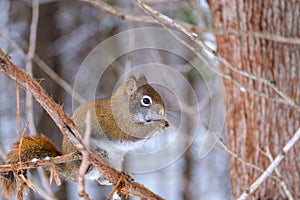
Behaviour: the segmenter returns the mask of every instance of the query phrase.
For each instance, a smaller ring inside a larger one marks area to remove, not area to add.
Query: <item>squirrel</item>
[[[133,76],[129,76],[116,90],[110,98],[89,100],[78,107],[73,114],[72,118],[83,138],[86,130],[86,118],[88,111],[90,114],[90,145],[94,147],[99,153],[104,154],[109,163],[113,165],[117,169],[121,170],[124,156],[128,151],[138,149],[145,140],[155,133],[164,130],[170,125],[166,120],[165,105],[160,95],[148,82],[145,76],[143,75],[137,79]],[[44,158],[48,156],[53,157],[77,151],[66,138],[63,138],[62,149],[62,153],[57,149],[53,143],[43,136],[25,136],[14,144],[12,150],[7,154],[6,163],[16,163],[20,161],[29,161],[35,158]],[[4,197],[8,198],[22,187],[15,178],[16,174],[11,171],[9,172],[0,174],[0,183]],[[56,167],[58,174],[65,179],[76,182],[78,177],[78,170],[80,166],[80,161],[67,162],[69,163],[57,164]],[[26,179],[26,170],[22,170],[18,175],[22,172]]]

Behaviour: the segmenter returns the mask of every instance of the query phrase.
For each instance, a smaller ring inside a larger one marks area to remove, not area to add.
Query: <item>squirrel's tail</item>
[[[26,136],[21,138],[16,142],[14,143],[13,148],[7,155],[6,158],[7,163],[12,164],[16,163],[21,162],[29,161],[35,158],[39,159],[44,158],[48,156],[50,157],[54,157],[62,155],[60,151],[56,148],[54,144],[45,137],[43,136],[34,136],[32,137]],[[4,172],[0,173],[0,186],[2,189],[3,196],[8,200],[16,191],[18,196],[22,195],[24,189],[26,185],[19,177],[19,175],[23,175],[23,177],[27,178],[26,170],[21,170],[17,171],[12,171]]]

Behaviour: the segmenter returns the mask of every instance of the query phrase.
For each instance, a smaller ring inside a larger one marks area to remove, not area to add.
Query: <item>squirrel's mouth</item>
[[[168,121],[167,121],[163,119],[149,119],[145,120],[146,123],[155,122],[163,122],[165,127],[165,128],[169,127],[169,125]]]
[[[157,123],[157,125],[161,127],[163,126],[163,129],[169,127],[169,125],[168,121],[165,120],[165,116],[159,115],[155,114],[157,115],[151,114],[153,115],[148,114],[144,115],[143,114],[133,115],[133,120],[137,123],[145,124],[146,126],[146,124]]]

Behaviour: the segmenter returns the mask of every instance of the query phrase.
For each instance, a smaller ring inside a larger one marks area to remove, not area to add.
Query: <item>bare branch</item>
[[[81,198],[85,200],[89,200],[90,199],[88,195],[85,191],[85,184],[84,177],[86,173],[88,170],[90,164],[89,157],[89,153],[87,150],[83,150],[82,152],[81,150],[82,155],[82,159],[81,164],[79,169],[78,182],[78,194]],[[91,145],[90,144],[91,126],[90,116],[90,112],[87,112],[86,117],[86,122],[85,120],[86,125],[86,129],[83,142],[87,146]]]
[[[144,15],[138,16],[134,15],[125,13],[121,10],[118,8],[112,6],[108,4],[103,1],[93,0],[78,0],[80,1],[89,3],[94,5],[112,14],[117,16],[121,19],[126,19],[134,21],[142,22],[155,23],[155,19],[154,21],[151,17],[145,16]]]
[[[32,0],[32,16],[30,28],[29,39],[28,52],[24,57],[26,70],[31,76],[33,72],[32,69],[32,61],[34,60],[35,56],[36,43],[37,35],[37,31],[39,15],[39,1],[37,0]],[[32,95],[30,93],[26,93],[26,107],[27,117],[29,124],[30,135],[34,135],[36,134],[36,130],[34,120],[34,112]],[[47,189],[50,186],[46,175],[44,171],[45,170],[41,168],[37,170],[41,181],[46,187]],[[51,190],[48,192],[43,192],[50,195],[53,197],[54,195]],[[42,196],[43,195],[42,186],[41,188],[40,186],[38,191],[41,191]],[[19,47],[16,43],[15,47]],[[20,47],[20,51],[22,52],[23,51]],[[56,181],[58,181],[57,179],[56,177]],[[44,198],[46,198],[45,196],[44,194]],[[18,86],[18,84],[15,85]],[[53,175],[53,173],[50,174]]]
[[[49,66],[42,60],[38,54],[35,54],[33,58],[33,60],[37,65],[40,68],[53,80],[67,92],[70,96],[74,97],[75,100],[80,103],[84,103],[86,100],[76,91],[62,78],[54,71],[52,70],[50,66]],[[24,58],[26,57],[25,53],[21,47],[13,40],[9,37],[5,35],[0,32],[0,36],[9,43],[10,46],[14,48],[19,55]],[[24,43],[26,42],[24,41],[23,41]]]
[[[34,180],[32,180],[30,181],[33,186],[34,186],[35,190],[43,199],[48,200],[56,200],[58,199],[54,196],[52,191],[48,189],[50,188],[50,187],[46,189],[39,185],[39,183]]]
[[[79,93],[74,90],[73,90],[72,86],[71,86],[53,70],[36,54],[35,53],[34,59],[33,59],[36,64],[53,80],[59,85],[71,96],[78,102],[82,104],[83,103],[86,101]]]
[[[283,189],[286,195],[289,200],[294,200],[294,199],[291,193],[286,184],[283,180],[282,176],[278,168],[276,166],[275,171],[276,175],[280,178],[280,181],[279,182]],[[274,160],[269,148],[267,146],[266,148],[266,155],[270,160],[272,163]]]
[[[26,92],[31,92],[34,97],[41,105],[47,112],[59,128],[62,133],[71,143],[78,151],[88,150],[89,154],[91,163],[98,168],[98,169],[107,179],[107,180],[115,185],[122,175],[126,178],[122,173],[111,166],[103,157],[99,155],[97,151],[93,147],[87,148],[83,143],[79,131],[75,124],[67,114],[63,112],[61,106],[54,102],[54,101],[44,90],[39,84],[39,83],[14,64],[10,59],[10,58],[0,47],[0,72],[5,73],[13,79],[17,79],[19,83],[24,86],[28,83],[28,91]],[[128,192],[133,195],[139,197],[143,199],[164,199],[151,191],[140,183],[127,181],[127,185],[126,190],[121,187],[121,191]]]
[[[245,160],[240,156],[234,152],[228,147],[220,136],[218,136],[217,132],[213,132],[214,136],[218,139],[219,144],[223,147],[223,149],[227,152],[232,156],[245,165],[258,171],[263,172],[264,172],[264,170],[258,166]],[[271,177],[277,181],[280,181],[280,178],[276,176],[272,176],[271,174]]]
[[[243,31],[244,30],[231,29],[211,28],[204,28],[195,26],[188,28],[191,30],[193,30],[200,33],[203,32],[207,32],[216,35],[223,35],[234,34],[240,36],[252,37],[264,39],[276,42],[291,44],[300,44],[300,38],[294,37],[286,37],[274,34],[265,33],[261,32]]]
[[[3,149],[1,145],[0,146],[0,157],[3,161],[5,159],[6,155],[6,154]]]
[[[55,157],[51,157],[33,161],[21,162],[20,162],[16,164],[4,164],[0,165],[0,172],[17,171],[27,169],[31,169],[36,168],[42,166],[49,166],[52,164],[59,164],[73,161],[80,160],[81,158],[81,157],[76,151],[75,153],[71,153],[60,156]]]
[[[300,38],[294,37],[286,37],[278,35],[266,33],[246,31],[234,29],[207,28],[205,28],[194,25],[178,20],[173,20],[177,23],[185,27],[190,31],[200,33],[210,33],[216,35],[222,35],[233,34],[241,36],[252,37],[260,38],[272,41],[290,44],[300,44]],[[125,19],[137,22],[152,23],[157,23],[157,21],[152,18],[153,17],[142,15],[135,15],[123,12],[120,8],[115,7],[108,4],[103,1],[99,0],[78,0],[80,1],[89,3],[112,14],[117,16],[122,19]],[[146,3],[150,3],[168,1],[166,0],[145,0],[142,2]],[[168,25],[173,26],[172,24],[165,23],[165,25]]]
[[[251,79],[255,80],[264,84],[265,84],[270,87],[285,100],[285,102],[291,106],[292,106],[298,110],[300,110],[300,106],[296,104],[294,100],[289,96],[280,88],[272,81],[271,81],[259,76],[257,76],[241,69],[229,62],[224,58],[217,52],[208,46],[201,40],[200,41],[199,37],[197,33],[191,31],[181,24],[165,15],[149,6],[143,2],[139,0],[134,0],[142,9],[156,20],[161,24],[174,26],[175,27],[181,31],[186,35],[193,41],[201,47],[210,53],[214,56],[216,60],[222,63],[228,68],[234,72]]]
[[[57,199],[55,195],[52,190],[49,190],[50,187],[51,189],[51,182],[50,184],[49,179],[44,169],[42,168],[37,168],[38,173],[39,175],[38,179],[40,180],[39,184],[36,183],[31,180],[36,187],[37,191],[40,195],[42,197],[45,199],[53,200]],[[40,184],[41,182],[42,184],[42,185]],[[59,185],[58,183],[57,185]]]
[[[32,60],[35,53],[36,43],[37,28],[39,15],[39,4],[38,0],[32,0],[32,18],[30,27],[29,42],[29,47],[28,52],[25,57],[25,67],[27,72],[31,75],[32,75]],[[27,116],[29,123],[29,129],[31,134],[36,134],[36,130],[34,122],[34,118],[33,103],[32,96],[30,93],[26,93],[26,108]]]
[[[197,49],[183,40],[179,37],[171,30],[165,25],[163,24],[161,24],[169,33],[185,46],[194,52],[204,63],[207,67],[220,76],[232,82],[239,87],[242,92],[246,92],[247,91],[271,101],[287,104],[290,104],[281,98],[271,96],[261,91],[256,90],[253,88],[249,87],[245,85],[241,82],[237,80],[232,76],[221,71],[216,68],[209,62],[207,60]]]
[[[20,110],[20,96],[19,89],[19,85],[16,79],[16,87],[15,91],[16,95],[16,133],[19,134],[19,126]]]
[[[281,151],[271,163],[268,167],[261,175],[261,176],[256,179],[251,185],[248,189],[243,192],[238,199],[239,200],[243,200],[245,199],[259,187],[272,173],[277,167],[280,163],[285,157],[288,152],[295,144],[300,138],[300,128],[299,128],[289,141],[286,144]]]
[[[29,71],[30,69],[32,74],[32,60],[34,56],[36,47],[36,42],[37,30],[39,14],[39,4],[38,0],[32,0],[32,18],[30,28],[29,41],[29,45],[28,52],[25,59],[26,63],[26,67],[27,67]]]

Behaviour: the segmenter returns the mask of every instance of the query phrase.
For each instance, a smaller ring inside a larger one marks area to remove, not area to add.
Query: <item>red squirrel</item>
[[[96,99],[88,101],[80,105],[75,111],[72,118],[84,138],[86,126],[86,118],[88,111],[90,114],[90,126],[91,130],[90,143],[100,154],[104,151],[107,159],[113,166],[120,170],[121,169],[124,156],[129,150],[134,150],[140,147],[144,141],[156,132],[164,130],[170,125],[166,120],[166,116],[164,103],[161,97],[155,89],[149,85],[145,75],[137,79],[131,75],[116,90],[110,98],[104,99]],[[16,163],[20,161],[29,161],[35,158],[44,158],[48,156],[53,157],[77,151],[66,138],[63,139],[62,152],[57,149],[53,143],[43,136],[32,136],[34,137],[25,136],[22,140],[21,147],[19,141],[14,144],[13,148],[7,155],[7,163]],[[20,191],[14,172],[0,174],[0,183],[4,197],[8,198],[16,191]],[[80,164],[80,160],[66,163],[55,165],[60,176],[67,180],[77,182],[78,171]],[[23,173],[26,177],[26,172],[24,169]]]

